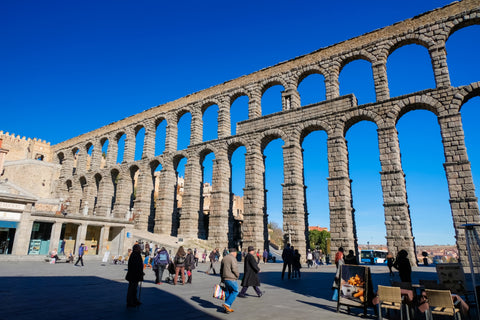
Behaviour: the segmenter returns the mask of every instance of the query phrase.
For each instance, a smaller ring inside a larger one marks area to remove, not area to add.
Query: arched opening
[[[262,95],[261,103],[262,115],[263,116],[275,113],[277,112],[281,112],[283,108],[282,103],[282,93],[284,89],[282,85],[273,85],[266,90]]]
[[[475,187],[477,197],[480,189],[480,149],[479,145],[480,137],[480,131],[478,128],[478,120],[480,117],[480,95],[469,100],[461,107],[462,123],[465,139],[465,145],[467,150],[468,158],[470,162],[473,180]]]
[[[248,120],[248,107],[249,101],[247,96],[243,95],[235,99],[235,100],[231,105],[230,111],[231,131],[231,135],[236,135],[238,122],[246,120]]]
[[[443,166],[445,160],[441,134],[437,119],[433,113],[423,110],[415,110],[403,115],[397,122],[397,128],[402,158],[402,167],[405,175],[407,192],[413,232],[416,244],[427,245],[451,245],[455,244],[453,223],[449,199],[448,187]],[[433,214],[436,219],[431,219]]]
[[[389,84],[390,96],[394,97],[431,88],[435,88],[435,82],[432,64],[428,50],[423,46],[414,44],[410,44],[398,48],[389,55],[387,62],[387,75]]]
[[[318,103],[318,102],[326,100],[326,96],[325,79],[322,74],[310,74],[301,81],[298,86],[298,91],[300,95],[301,101],[301,106],[306,106],[312,104]]]
[[[218,138],[218,109],[219,111],[218,105],[215,104],[210,106],[203,112],[202,120],[203,124],[203,141],[206,142],[204,141],[214,140]]]
[[[101,140],[102,152],[100,164],[100,169],[102,169],[106,167],[107,154],[108,154],[109,139],[105,138]]]
[[[238,146],[230,155],[230,177],[231,177],[229,186],[230,190],[229,215],[229,234],[228,239],[232,242],[228,245],[237,248],[242,248],[243,244],[242,228],[244,216],[244,202],[243,191],[245,187],[245,160],[246,148],[243,146]]]
[[[473,25],[458,30],[451,34],[446,43],[447,61],[452,86],[456,86],[467,85],[474,82],[480,81],[480,64],[478,60],[479,45],[477,40],[473,39],[480,39],[480,25]]]
[[[346,136],[349,157],[348,161],[349,165],[349,173],[351,181],[352,204],[354,211],[354,232],[356,232],[359,246],[368,246],[371,244],[386,245],[386,234],[385,219],[383,203],[380,172],[381,168],[377,132],[377,127],[374,122],[366,121],[360,121],[348,129]],[[348,249],[355,250],[355,248],[349,248]]]
[[[330,229],[329,199],[328,184],[329,171],[328,170],[327,135],[325,131],[318,130],[309,133],[301,140],[303,152],[303,176],[305,191],[305,210],[308,214],[308,220],[306,224],[310,227],[314,227],[319,232],[325,228]],[[322,252],[326,253],[327,244],[325,239],[318,237],[315,242],[309,241],[310,250],[317,247],[321,248]]]
[[[370,62],[362,59],[358,59],[350,62],[343,67],[339,75],[340,95],[344,95],[353,93],[357,99],[359,105],[360,105],[376,101],[375,86],[373,76],[372,67]]]
[[[190,145],[191,127],[191,122],[192,118],[191,114],[188,112],[182,115],[181,115],[178,121],[177,130],[177,150],[181,150],[186,149]]]
[[[204,155],[203,160],[201,164],[202,174],[202,183],[200,191],[200,213],[198,224],[198,234],[199,238],[204,239],[208,239],[209,223],[209,218],[212,211],[212,188],[213,182],[212,178],[213,168],[213,162],[215,159],[215,154],[212,152],[207,153],[209,154]]]
[[[144,144],[145,136],[145,128],[142,126],[140,128],[140,126],[135,129],[135,154],[134,161],[137,161],[142,159],[143,155]]]
[[[126,136],[124,133],[120,133],[116,138],[117,142],[117,155],[116,164],[121,163],[124,161],[124,157],[125,145]]]
[[[178,228],[180,227],[180,219],[182,211],[182,201],[184,193],[184,187],[185,167],[187,162],[187,158],[183,157],[174,160],[174,165],[176,177],[176,182],[174,200],[174,207],[172,213],[172,236],[177,236],[178,232]]]
[[[161,119],[157,120],[156,126],[155,143],[155,156],[161,155],[164,152],[165,148],[166,134],[167,122],[165,119],[161,118]]]
[[[262,151],[263,151],[264,161],[264,217],[264,232],[266,243],[264,248],[256,248],[259,249],[268,249],[268,229],[274,229],[281,228],[285,230],[283,215],[283,190],[282,185],[284,182],[284,172],[283,167],[284,163],[283,158],[283,148],[284,143],[282,139],[278,138],[269,142]]]

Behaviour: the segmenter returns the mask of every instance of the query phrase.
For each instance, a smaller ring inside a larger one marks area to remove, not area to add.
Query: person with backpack
[[[195,268],[195,258],[192,249],[189,248],[187,251],[188,252],[187,254],[185,263],[185,267],[187,271],[187,277],[188,275],[187,283],[191,284],[192,282],[192,272]]]
[[[163,246],[157,253],[155,257],[154,258],[153,267],[152,267],[156,277],[155,282],[157,284],[161,284],[161,283],[163,276],[164,271],[167,267],[169,263],[170,259],[169,255],[167,251]]]
[[[186,253],[183,247],[184,246],[180,246],[174,258],[175,270],[175,274],[174,279],[173,281],[175,286],[177,283],[177,279],[180,272],[182,280],[182,285],[186,284],[185,283],[185,269]]]

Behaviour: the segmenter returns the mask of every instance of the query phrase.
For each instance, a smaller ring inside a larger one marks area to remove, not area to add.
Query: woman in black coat
[[[127,294],[127,307],[135,307],[141,304],[137,297],[137,293],[138,283],[143,280],[144,275],[143,268],[143,263],[141,255],[141,250],[140,245],[136,244],[132,247],[132,252],[129,258],[128,263],[128,270],[126,275],[126,279],[129,283]]]
[[[242,285],[242,289],[238,296],[243,298],[247,296],[245,294],[249,286],[253,286],[254,289],[259,297],[261,297],[263,293],[261,291],[258,287],[260,286],[260,281],[258,277],[260,270],[258,266],[258,261],[255,255],[255,250],[253,246],[248,246],[248,253],[244,261],[244,274],[243,279],[241,285]]]

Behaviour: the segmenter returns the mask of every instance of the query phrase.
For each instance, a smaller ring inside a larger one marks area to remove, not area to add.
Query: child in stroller
[[[166,283],[172,283],[173,285],[173,281],[175,274],[175,264],[171,261],[170,261],[167,267],[168,273],[169,274],[168,276],[165,280]]]

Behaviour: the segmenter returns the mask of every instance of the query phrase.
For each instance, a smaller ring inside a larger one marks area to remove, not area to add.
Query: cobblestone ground
[[[166,317],[174,319],[305,319],[314,317],[320,319],[352,319],[361,317],[363,311],[359,309],[351,309],[349,314],[346,307],[341,307],[340,312],[336,313],[336,303],[331,300],[332,293],[331,288],[335,269],[332,265],[309,269],[303,266],[301,279],[281,280],[281,263],[261,264],[261,289],[266,293],[259,299],[250,287],[247,298],[237,298],[232,307],[235,311],[230,314],[223,314],[220,300],[212,298],[213,286],[220,281],[220,277],[204,273],[209,265],[200,263],[193,275],[193,283],[189,285],[154,284],[154,273],[148,268],[141,290],[141,308],[126,309],[126,299],[127,283],[124,279],[127,269],[126,265],[116,265],[102,262],[96,258],[85,257],[85,267],[75,267],[71,264],[62,263],[52,264],[36,261],[0,261],[0,300],[3,307],[0,313],[0,319],[130,319],[162,319]],[[372,278],[374,289],[379,284],[388,285],[390,281],[387,266],[372,266]],[[435,267],[414,267],[413,281],[436,278]],[[369,308],[367,318],[375,318],[374,310]],[[243,272],[243,264],[239,263],[240,271]],[[219,262],[216,267],[218,272]]]

